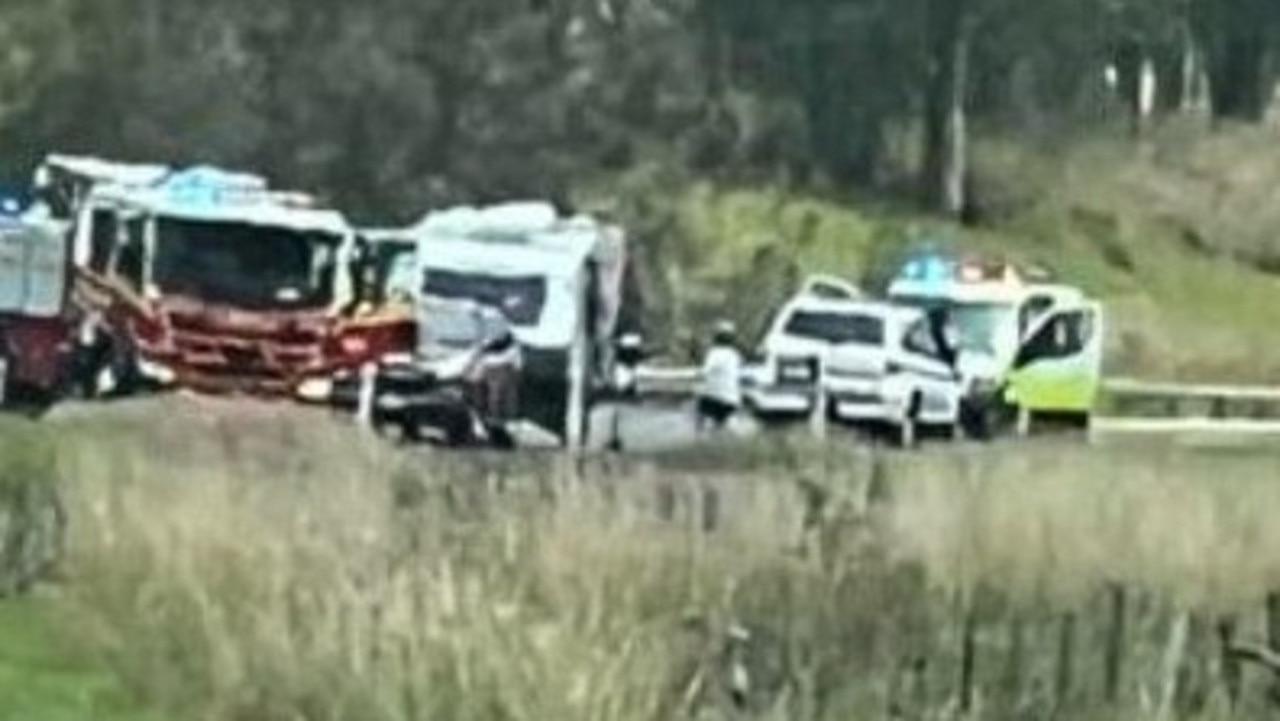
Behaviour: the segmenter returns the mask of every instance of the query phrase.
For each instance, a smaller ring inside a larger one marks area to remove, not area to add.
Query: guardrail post
[[[1032,414],[1030,410],[1023,406],[1019,406],[1017,410],[1016,433],[1019,438],[1025,438],[1030,436],[1032,428]]]
[[[812,361],[813,367],[814,388],[813,393],[814,403],[810,418],[810,427],[815,439],[824,440],[828,437],[828,413],[830,401],[825,379],[826,373],[825,362],[820,358],[816,358]]]
[[[701,517],[703,533],[713,533],[718,530],[720,523],[720,496],[716,488],[706,485],[702,490]]]
[[[376,400],[376,388],[378,365],[373,362],[363,364],[359,371],[359,391],[356,418],[357,424],[363,429],[372,429],[375,425],[374,420]]]

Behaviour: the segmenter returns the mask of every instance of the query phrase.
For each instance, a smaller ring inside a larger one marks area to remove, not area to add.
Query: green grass
[[[20,721],[150,721],[159,717],[142,712],[128,702],[128,696],[118,681],[109,672],[86,661],[71,647],[56,613],[55,605],[43,600],[0,602],[0,719]]]
[[[747,468],[617,461],[588,467],[586,479],[565,479],[561,464],[460,456],[393,456],[335,428],[265,415],[222,424],[170,409],[163,428],[117,424],[108,438],[86,426],[65,441],[61,455],[76,482],[70,500],[78,525],[65,601],[77,632],[150,702],[181,719],[405,719],[640,721],[748,718],[805,721],[881,718],[888,702],[918,705],[923,718],[941,718],[953,702],[965,613],[974,613],[979,650],[977,718],[1158,719],[1148,697],[1164,687],[1171,626],[1187,611],[1203,619],[1239,613],[1241,639],[1259,638],[1262,600],[1278,575],[1266,548],[1276,547],[1274,456],[1214,456],[1173,449],[1093,449],[1051,442],[987,449],[951,448],[873,457],[864,449],[777,439]],[[1120,700],[1102,709],[1099,663],[1110,627],[1106,594],[1113,583],[1124,583],[1133,594]],[[1225,719],[1224,702],[1209,670],[1216,657],[1212,624],[1198,623],[1185,654],[1188,692],[1208,692],[1206,704],[1178,699],[1178,718]],[[731,624],[751,629],[752,714],[734,715],[723,692],[722,640]],[[1077,614],[1075,687],[1068,699],[1044,698],[1057,679],[1062,614]],[[705,488],[720,490],[720,525],[708,535],[696,524]],[[1239,719],[1266,718],[1264,677],[1245,688]],[[922,692],[901,684],[904,663],[928,655]],[[1005,678],[1016,656],[1008,640],[1015,626],[1026,632],[1020,680]],[[676,500],[672,520],[660,519],[661,489],[670,483]]]

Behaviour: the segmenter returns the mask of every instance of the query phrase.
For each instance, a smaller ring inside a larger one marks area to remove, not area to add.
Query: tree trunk
[[[1261,121],[1267,111],[1271,98],[1268,68],[1269,34],[1278,12],[1269,0],[1202,0],[1198,6],[1200,30],[1207,50],[1206,57],[1210,82],[1210,100],[1215,120]]]
[[[1143,79],[1146,59],[1144,44],[1137,37],[1128,37],[1121,41],[1116,51],[1115,64],[1118,82],[1118,90],[1131,131],[1136,135],[1141,131],[1143,118]]]
[[[971,50],[967,0],[930,0],[928,21],[929,51],[929,76],[925,101],[923,170],[922,185],[925,201],[931,208],[953,216],[959,216],[966,206],[965,179],[967,172],[967,147],[966,102],[970,54]]]
[[[1211,75],[1211,97],[1215,119],[1223,120],[1239,120],[1255,122],[1261,120],[1267,108],[1267,94],[1264,87],[1265,44],[1260,31],[1251,31],[1226,41],[1212,60]]]

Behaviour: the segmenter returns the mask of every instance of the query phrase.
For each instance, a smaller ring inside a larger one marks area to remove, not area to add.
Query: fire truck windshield
[[[334,275],[337,270],[337,250],[341,239],[327,234],[303,232],[284,228],[252,226],[244,224],[179,220],[162,218],[157,220],[156,240],[151,279],[162,293],[188,295],[204,301],[250,308],[315,308],[327,306],[334,300]]]

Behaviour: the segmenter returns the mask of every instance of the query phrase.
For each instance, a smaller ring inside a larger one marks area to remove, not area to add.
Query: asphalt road
[[[350,423],[350,419],[323,409],[309,408],[289,403],[264,403],[249,399],[209,398],[178,394],[130,399],[107,403],[62,403],[51,410],[43,420],[54,423],[81,420],[146,425],[180,423],[188,419],[202,425],[212,422],[242,422],[249,428],[256,422],[275,424],[294,421],[322,426]],[[594,450],[617,448],[627,453],[646,454],[693,448],[704,441],[696,431],[692,404],[665,402],[639,404],[601,404],[591,412],[588,448]],[[1090,440],[1098,445],[1148,443],[1199,447],[1238,448],[1280,447],[1280,434],[1222,432],[1210,424],[1200,429],[1193,424],[1167,432],[1128,428],[1124,423],[1101,422]],[[551,435],[529,427],[516,433],[521,446],[533,449],[549,449],[559,446]],[[763,432],[753,419],[744,416],[737,419],[725,433],[737,438],[750,438]],[[852,439],[850,431],[832,427],[831,436]]]

